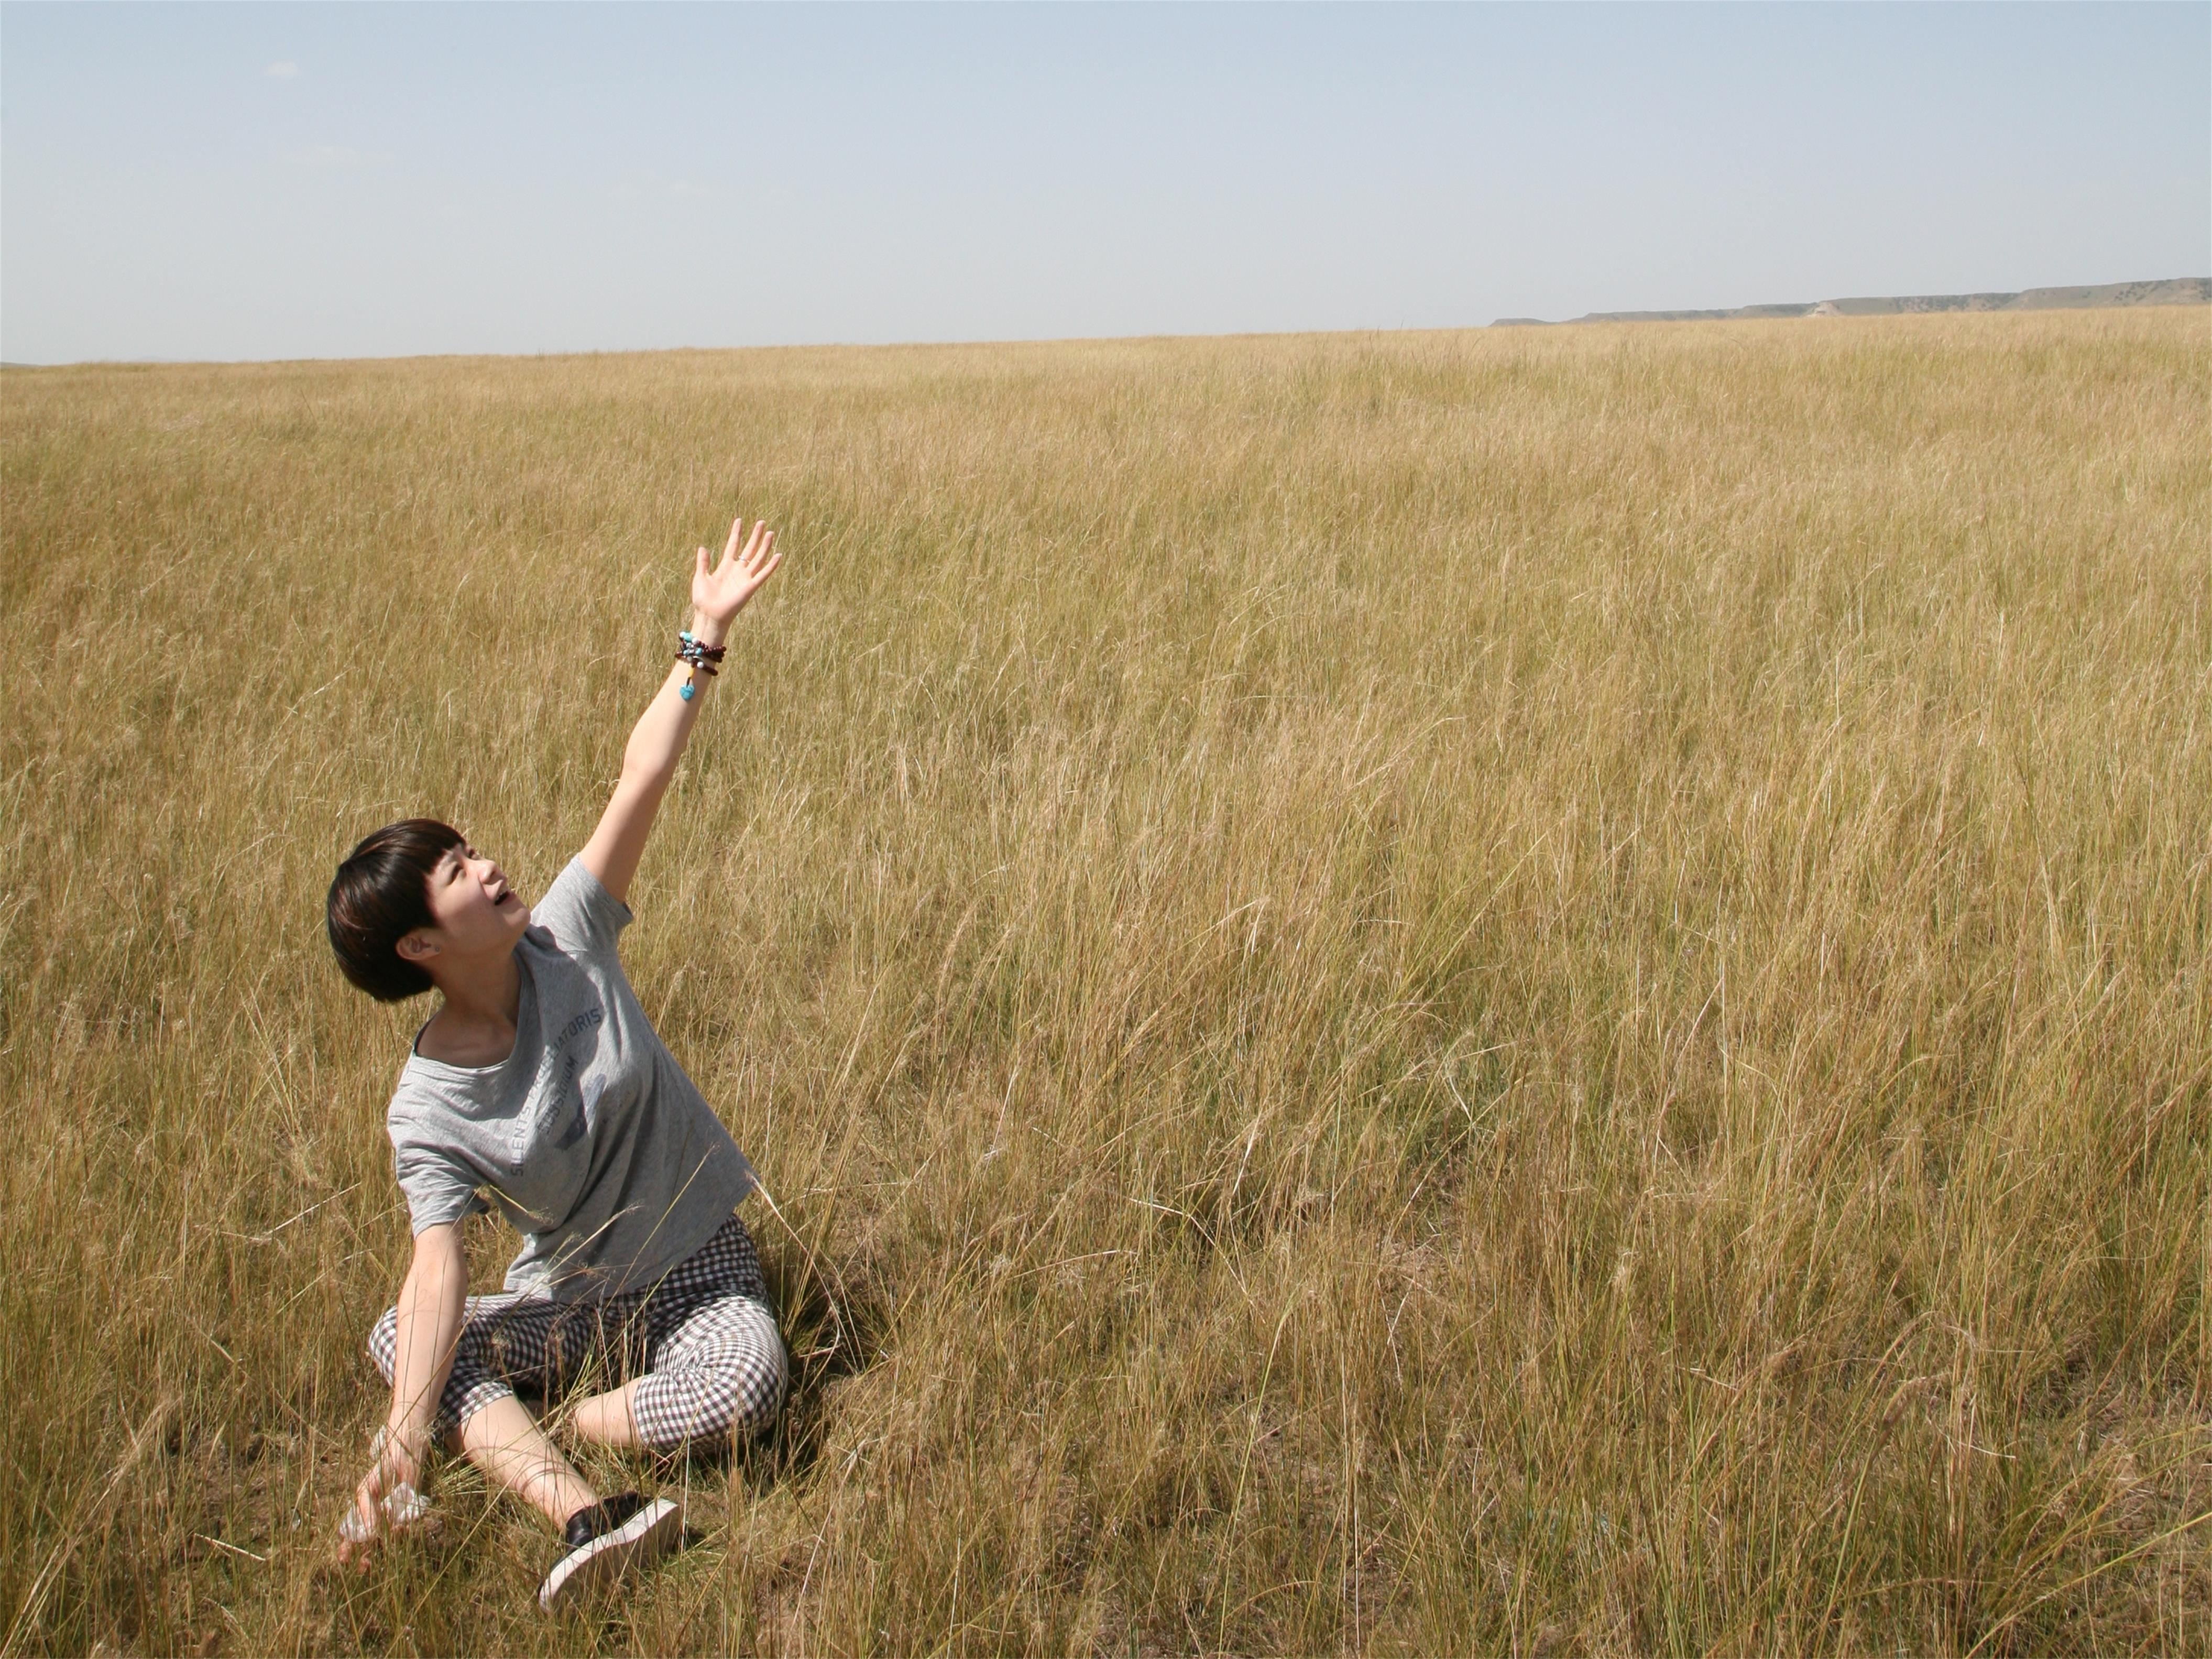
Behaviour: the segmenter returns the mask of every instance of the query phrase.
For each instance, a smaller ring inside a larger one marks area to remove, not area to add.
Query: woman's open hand
[[[703,546],[698,548],[690,596],[698,618],[713,634],[708,643],[719,644],[736,615],[770,575],[781,559],[773,550],[776,534],[763,520],[756,522],[740,550],[743,521],[741,517],[734,520],[720,562],[710,568],[708,550]]]

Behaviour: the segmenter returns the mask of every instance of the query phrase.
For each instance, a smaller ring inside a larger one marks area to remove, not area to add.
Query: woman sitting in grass
[[[780,1408],[787,1359],[750,1236],[733,1212],[755,1183],[747,1160],[646,1018],[617,956],[628,889],[736,615],[777,566],[774,533],[757,522],[740,551],[738,521],[718,566],[700,548],[691,587],[694,615],[673,671],[632,732],[612,799],[592,837],[533,909],[457,830],[425,818],[391,824],[364,839],[339,868],[328,896],[328,933],[346,976],[380,1000],[399,1000],[434,987],[443,1000],[417,1035],[387,1111],[398,1179],[411,1212],[414,1256],[397,1302],[370,1334],[368,1349],[392,1386],[392,1403],[344,1527],[346,1558],[420,1516],[422,1461],[434,1441],[467,1455],[495,1486],[521,1494],[564,1530],[566,1548],[539,1590],[549,1611],[580,1589],[674,1547],[684,1530],[678,1505],[629,1492],[603,1499],[557,1449],[514,1393],[518,1384],[550,1397],[593,1375],[605,1386],[568,1413],[568,1431],[597,1445],[666,1449],[760,1431]],[[488,1193],[524,1240],[499,1296],[467,1297],[461,1225]]]

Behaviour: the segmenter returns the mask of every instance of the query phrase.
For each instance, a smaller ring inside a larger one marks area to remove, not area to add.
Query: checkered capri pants
[[[433,1434],[441,1439],[469,1417],[521,1386],[549,1397],[586,1380],[611,1389],[635,1376],[631,1407],[641,1440],[656,1449],[675,1449],[693,1440],[729,1435],[749,1437],[774,1420],[787,1381],[786,1352],[768,1299],[755,1247],[743,1223],[733,1214],[708,1241],[651,1287],[592,1302],[558,1302],[533,1291],[468,1297],[453,1367],[434,1419]],[[389,1383],[396,1364],[397,1308],[386,1310],[368,1337],[368,1352]]]

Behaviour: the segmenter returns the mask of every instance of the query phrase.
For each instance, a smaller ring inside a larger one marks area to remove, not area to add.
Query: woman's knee
[[[392,1382],[396,1365],[398,1308],[388,1308],[373,1328],[366,1344],[368,1353],[388,1385]]]
[[[632,1409],[641,1441],[657,1449],[672,1449],[694,1441],[729,1438],[743,1441],[757,1436],[773,1423],[783,1402],[787,1380],[787,1364],[782,1342],[771,1326],[764,1334],[749,1334],[745,1340],[717,1340],[697,1344],[672,1364],[641,1376],[633,1395]]]
[[[738,1376],[738,1385],[724,1431],[748,1439],[769,1429],[781,1409],[787,1387],[787,1359],[780,1334],[771,1328],[764,1341],[744,1345],[724,1363]]]
[[[483,1361],[480,1327],[465,1322],[433,1419],[433,1435],[441,1441],[458,1433],[460,1424],[491,1402],[515,1393],[508,1380]],[[393,1383],[396,1371],[398,1309],[389,1308],[372,1329],[366,1345],[367,1352],[388,1386]]]

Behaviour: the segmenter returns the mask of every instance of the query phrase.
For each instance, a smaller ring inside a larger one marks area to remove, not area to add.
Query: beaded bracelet
[[[686,629],[679,632],[680,645],[675,659],[690,666],[693,672],[680,690],[680,697],[688,702],[695,696],[697,673],[702,671],[711,678],[718,674],[718,665],[726,653],[726,647],[709,646]]]

